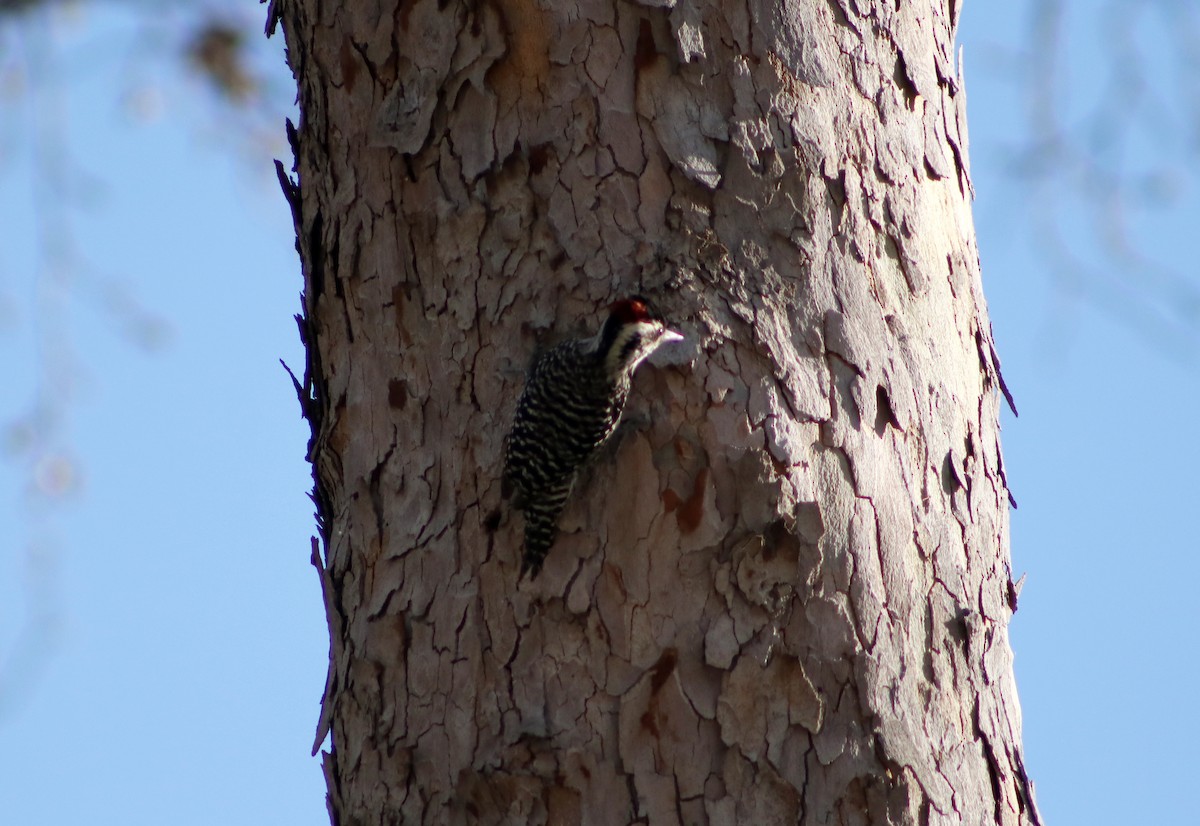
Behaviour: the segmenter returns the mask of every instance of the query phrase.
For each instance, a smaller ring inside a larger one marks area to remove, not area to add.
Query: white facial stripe
[[[637,322],[626,327],[619,332],[610,351],[608,368],[612,373],[621,368],[621,357],[631,339],[637,336],[641,339],[636,349],[628,355],[623,368],[626,372],[631,373],[662,344],[684,339],[682,335],[674,331],[666,329],[658,322]]]

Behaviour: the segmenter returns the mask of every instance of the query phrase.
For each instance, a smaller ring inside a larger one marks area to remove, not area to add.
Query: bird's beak
[[[672,342],[684,340],[684,336],[680,333],[670,329],[664,329],[661,335],[660,344],[664,344]]]

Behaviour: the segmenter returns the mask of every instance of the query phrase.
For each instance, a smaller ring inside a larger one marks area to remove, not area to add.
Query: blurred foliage
[[[103,32],[95,35],[106,43],[88,43],[89,57],[102,63],[122,65],[134,82],[157,83],[171,75],[163,69],[177,68],[182,76],[200,79],[229,110],[267,109],[282,117],[295,94],[282,59],[282,43],[269,41],[261,35],[267,11],[244,0],[130,0],[102,3],[92,0],[0,0],[0,68],[8,72],[40,71],[53,66],[31,64],[48,59],[70,60],[70,51],[87,40],[88,29],[104,18]],[[113,20],[119,20],[121,31],[110,29]]]
[[[257,90],[258,85],[247,64],[245,32],[234,27],[224,20],[210,20],[204,22],[187,43],[186,52],[189,63],[197,72],[208,79],[216,90],[231,102],[241,104],[247,102]]]

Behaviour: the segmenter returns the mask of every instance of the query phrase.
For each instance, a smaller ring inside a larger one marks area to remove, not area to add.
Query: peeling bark
[[[305,276],[303,327],[310,362],[300,391],[314,432],[310,450],[325,557],[317,556],[331,632],[331,663],[319,727],[333,823],[1037,824],[1024,764],[1007,626],[1012,612],[1006,489],[997,429],[999,373],[982,294],[971,218],[964,89],[952,54],[957,4],[803,0],[673,3],[418,0],[351,3],[275,0],[300,90],[295,182],[287,181]],[[581,478],[541,578],[518,584],[521,524],[500,499],[503,442],[532,352],[549,342],[593,331],[608,300],[632,292],[650,294],[690,341],[663,352],[636,379],[625,435]]]

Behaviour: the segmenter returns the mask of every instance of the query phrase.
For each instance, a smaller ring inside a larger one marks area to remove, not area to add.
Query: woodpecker
[[[615,431],[629,393],[632,375],[639,364],[663,344],[684,339],[682,335],[668,328],[646,299],[636,295],[611,304],[607,320],[595,336],[563,342],[536,358],[519,401],[506,451],[504,478],[506,490],[515,493],[513,504],[525,513],[525,537],[521,576],[528,572],[535,579],[557,534],[557,522],[581,466]]]

